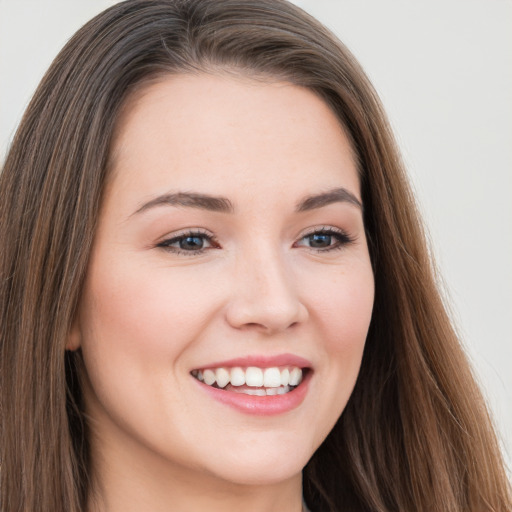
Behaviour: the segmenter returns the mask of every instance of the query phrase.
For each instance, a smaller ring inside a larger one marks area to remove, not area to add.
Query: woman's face
[[[189,476],[201,474],[236,483],[273,483],[297,476],[330,431],[346,405],[357,378],[373,305],[374,283],[363,223],[358,173],[347,137],[330,109],[311,91],[286,83],[272,83],[204,74],[168,77],[150,85],[133,97],[124,111],[114,145],[112,177],[104,199],[77,321],[67,346],[82,349],[87,373],[84,389],[95,453],[100,453],[104,466],[136,467],[150,473],[156,467]]]

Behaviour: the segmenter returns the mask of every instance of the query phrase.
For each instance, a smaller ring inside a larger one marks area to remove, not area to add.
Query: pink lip
[[[217,362],[210,363],[206,366],[198,367],[204,369],[208,368],[233,367],[246,367],[253,366],[263,368],[286,366],[294,366],[302,368],[311,368],[313,363],[301,357],[291,354],[280,354],[273,356],[269,356],[253,355]]]
[[[309,371],[306,375],[301,383],[293,390],[283,395],[257,396],[243,394],[212,387],[196,380],[197,384],[214,399],[243,413],[264,416],[281,414],[292,410],[298,407],[304,400],[308,391],[311,378],[313,372]]]
[[[197,385],[214,399],[219,402],[235,409],[243,413],[263,416],[283,414],[296,408],[304,401],[309,389],[309,384],[314,373],[311,369],[311,363],[305,359],[291,354],[283,354],[275,356],[250,356],[212,363],[201,368],[238,367],[254,366],[262,368],[285,366],[296,366],[302,368],[308,368],[301,383],[294,390],[282,395],[256,396],[244,394],[213,387],[196,380]]]

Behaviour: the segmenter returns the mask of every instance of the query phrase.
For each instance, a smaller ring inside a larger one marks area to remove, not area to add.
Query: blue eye
[[[200,254],[209,249],[216,248],[220,248],[213,236],[206,233],[198,232],[187,232],[162,241],[156,246],[170,252],[192,256]],[[352,242],[353,240],[350,236],[343,231],[333,228],[322,228],[312,232],[304,236],[295,243],[293,247],[304,247],[309,248],[318,252],[327,252],[336,249],[340,249]]]
[[[190,232],[162,241],[158,246],[167,250],[178,253],[197,254],[203,252],[205,249],[213,248],[213,237],[210,236],[204,233]]]
[[[317,233],[319,234],[314,234],[307,237],[310,247],[323,249],[331,246],[333,237],[331,234],[323,233]]]
[[[335,249],[340,249],[347,245],[353,241],[344,231],[331,228],[324,228],[308,234],[299,240],[295,245],[301,247],[307,247],[322,252],[326,252]]]
[[[182,238],[177,242],[180,249],[185,250],[199,250],[204,248],[205,242],[204,237],[200,236],[187,236]]]

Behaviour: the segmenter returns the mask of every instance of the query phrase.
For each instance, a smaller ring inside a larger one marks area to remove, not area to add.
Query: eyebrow
[[[325,191],[327,192],[309,196],[299,202],[296,207],[296,212],[302,212],[324,207],[333,203],[341,202],[345,202],[356,206],[362,210],[363,206],[356,196],[346,189],[341,187]]]
[[[190,192],[181,192],[177,193],[170,193],[159,196],[143,204],[139,209],[133,213],[137,214],[152,208],[163,205],[170,206],[178,206],[194,208],[224,213],[232,213],[234,210],[232,203],[226,198]]]
[[[234,213],[234,207],[229,199],[222,197],[190,192],[179,192],[177,193],[169,193],[161,195],[145,203],[136,210],[134,214],[141,213],[155,207],[162,206],[179,206],[206,210],[223,213]],[[363,208],[361,203],[354,194],[344,188],[335,188],[319,194],[308,196],[297,203],[296,208],[296,212],[304,212],[320,208],[337,202],[348,203],[356,206],[361,209]]]

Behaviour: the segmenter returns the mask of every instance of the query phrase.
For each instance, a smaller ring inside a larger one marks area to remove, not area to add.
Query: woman
[[[175,510],[222,509],[339,511],[344,510],[510,510],[510,494],[497,444],[485,407],[439,297],[420,224],[392,136],[375,93],[355,59],[329,32],[299,9],[281,1],[128,0],[100,14],[73,37],[48,71],[26,112],[0,176],[1,275],[2,510]]]

